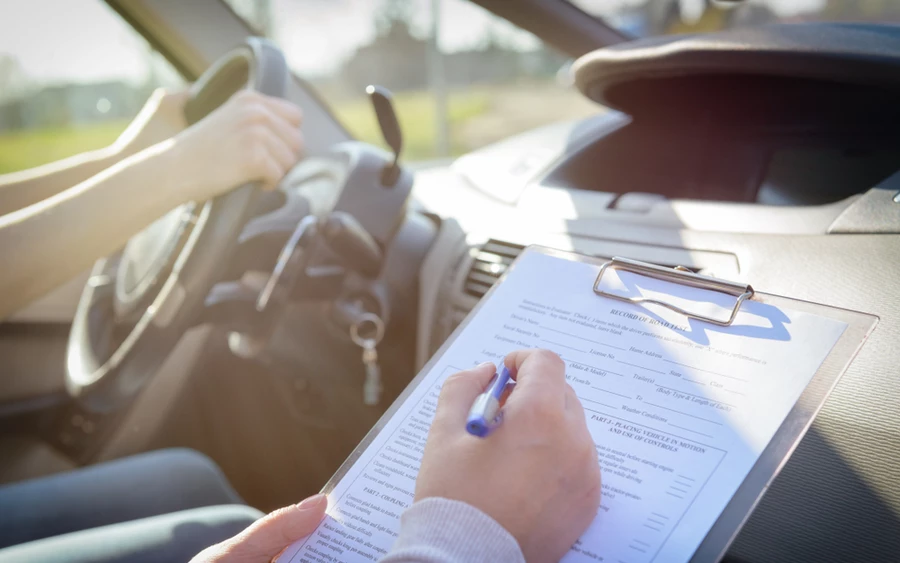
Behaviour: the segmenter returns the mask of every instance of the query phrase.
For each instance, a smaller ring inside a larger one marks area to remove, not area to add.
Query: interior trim
[[[459,224],[450,218],[441,220],[439,230],[427,254],[420,270],[419,283],[419,295],[415,366],[416,370],[421,369],[434,352],[431,348],[432,334],[435,320],[438,316],[436,311],[442,286],[447,276],[454,275],[448,271],[455,262],[455,257],[466,245],[466,236]]]

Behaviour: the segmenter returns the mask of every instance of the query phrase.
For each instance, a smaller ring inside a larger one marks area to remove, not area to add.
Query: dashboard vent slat
[[[482,252],[489,255],[492,254],[513,259],[517,257],[524,247],[524,246],[514,244],[501,241],[497,241],[492,239],[487,242],[482,248]]]
[[[523,250],[524,246],[494,239],[490,239],[475,251],[474,258],[467,273],[463,286],[463,291],[468,295],[478,298],[483,297],[500,277],[505,273],[509,266]],[[708,273],[699,268],[689,266],[690,271]],[[598,259],[609,260],[608,256],[595,255]],[[661,266],[673,268],[675,264],[660,264]]]
[[[509,266],[522,251],[524,246],[502,241],[491,239],[484,244],[477,252],[464,282],[464,292],[468,295],[478,298],[483,297],[494,283],[505,273]]]

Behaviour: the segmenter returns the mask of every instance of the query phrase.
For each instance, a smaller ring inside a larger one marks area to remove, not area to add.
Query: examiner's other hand
[[[239,534],[225,541],[207,548],[192,559],[190,563],[267,563],[275,558],[290,544],[312,533],[324,517],[328,499],[323,495],[315,495],[298,504],[276,510],[255,522]]]
[[[474,400],[488,384],[495,370],[491,363],[450,376],[444,383],[433,423],[429,433],[416,486],[415,500],[440,497],[466,502],[492,517],[517,539],[527,562],[559,561],[596,516],[600,498],[600,473],[595,446],[587,428],[584,411],[573,390],[565,381],[564,364],[557,354],[544,350],[522,350],[510,354],[505,361],[518,383],[504,405],[504,423],[485,439],[474,438],[465,431],[467,414]]]
[[[272,189],[297,162],[302,154],[303,142],[299,127],[302,120],[302,112],[296,105],[282,99],[270,97],[253,91],[244,90],[237,93],[220,107],[176,136],[172,148],[175,165],[175,172],[187,180],[188,190],[185,200],[205,200],[249,182],[260,181],[265,189]]]

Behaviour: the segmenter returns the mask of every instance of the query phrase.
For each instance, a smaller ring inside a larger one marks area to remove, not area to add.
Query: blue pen
[[[504,366],[499,372],[495,374],[486,390],[476,398],[470,410],[467,421],[466,429],[471,435],[482,438],[487,436],[502,420],[500,409],[500,399],[511,378],[509,370]]]

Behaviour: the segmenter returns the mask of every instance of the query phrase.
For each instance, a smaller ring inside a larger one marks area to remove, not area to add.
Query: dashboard
[[[798,447],[743,528],[726,557],[728,561],[895,561],[900,550],[900,378],[900,274],[900,119],[895,105],[900,47],[897,31],[875,26],[778,26],[716,35],[650,40],[597,51],[576,63],[576,80],[584,94],[610,107],[593,118],[534,131],[461,158],[453,166],[419,171],[413,195],[422,209],[445,218],[421,273],[417,359],[420,366],[440,345],[527,244],[538,244],[600,257],[618,256],[669,266],[680,265],[705,274],[752,284],[758,290],[878,315],[880,321],[851,364]]]
[[[900,173],[891,174],[862,192],[811,206],[670,198],[658,193],[615,193],[590,185],[561,184],[555,171],[590,145],[627,125],[632,118],[610,109],[584,121],[554,125],[462,157],[450,166],[418,170],[413,191],[414,210],[440,217],[440,228],[421,269],[416,366],[422,366],[527,244],[538,244],[600,257],[618,256],[670,266],[680,265],[708,275],[750,283],[758,290],[875,314],[882,319],[816,419],[809,433],[761,502],[730,551],[731,561],[798,561],[891,560],[900,549],[894,530],[900,510],[900,423],[897,343],[900,331]],[[605,172],[597,168],[594,179],[599,183]]]

